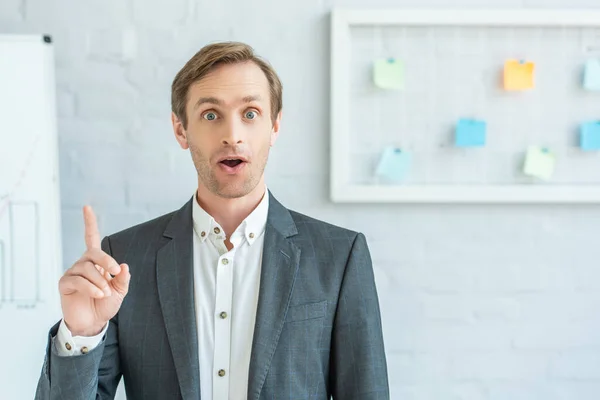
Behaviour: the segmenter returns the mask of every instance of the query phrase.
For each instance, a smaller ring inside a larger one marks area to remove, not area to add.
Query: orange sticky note
[[[514,91],[525,90],[534,88],[534,77],[535,63],[516,60],[509,60],[505,62],[504,71],[504,90]]]

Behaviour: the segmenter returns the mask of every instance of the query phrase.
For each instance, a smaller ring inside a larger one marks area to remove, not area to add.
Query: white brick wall
[[[342,0],[200,2],[192,0],[1,0],[0,5],[0,27],[6,33],[50,33],[54,36],[57,60],[61,182],[65,262],[74,261],[83,251],[81,205],[89,202],[99,210],[102,232],[107,234],[179,207],[193,192],[196,179],[189,154],[179,150],[169,127],[169,88],[174,74],[195,51],[210,41],[229,39],[247,41],[275,65],[284,83],[284,114],[282,134],[272,154],[267,173],[269,186],[286,206],[366,233],[371,248],[382,308],[393,400],[583,400],[600,398],[600,275],[597,243],[600,207],[589,207],[332,205],[328,200],[328,108],[329,34],[328,11],[334,6],[379,7],[404,6],[443,7],[600,7],[598,0]]]

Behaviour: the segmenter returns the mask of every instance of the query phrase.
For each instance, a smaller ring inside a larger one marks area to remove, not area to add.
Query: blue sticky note
[[[383,152],[376,171],[376,175],[392,182],[398,183],[404,180],[410,168],[411,160],[411,154],[398,148],[391,147],[387,147]]]
[[[583,83],[584,89],[591,91],[600,91],[600,59],[596,59],[592,60],[588,60],[586,63],[584,73],[584,79]]]
[[[487,125],[485,121],[466,119],[460,119],[457,124],[455,134],[455,145],[458,147],[480,147],[485,146],[486,140],[486,129]]]
[[[600,150],[600,121],[595,121],[581,124],[580,135],[580,145],[583,150]]]

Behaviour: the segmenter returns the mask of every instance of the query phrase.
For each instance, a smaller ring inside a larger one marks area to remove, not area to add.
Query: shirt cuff
[[[54,345],[59,356],[74,356],[88,353],[100,343],[108,328],[108,322],[102,331],[97,335],[89,337],[85,336],[72,336],[72,334],[62,319],[57,334],[54,339]]]

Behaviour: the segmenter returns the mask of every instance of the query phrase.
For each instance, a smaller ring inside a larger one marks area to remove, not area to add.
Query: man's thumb
[[[120,264],[121,270],[119,274],[115,275],[112,281],[114,288],[123,294],[127,292],[131,275],[130,276],[129,267],[127,264]]]

